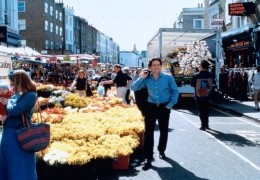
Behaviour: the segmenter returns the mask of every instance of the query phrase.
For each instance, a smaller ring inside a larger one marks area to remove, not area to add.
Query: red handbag
[[[21,148],[26,151],[33,152],[37,152],[43,150],[49,145],[50,141],[50,125],[45,122],[42,121],[42,117],[40,121],[40,123],[37,119],[37,123],[29,123],[27,118],[26,117],[25,113],[22,113],[23,125],[24,126],[20,129],[19,129],[16,131],[17,135],[17,139],[19,143]],[[40,112],[40,116],[41,118],[41,114]]]

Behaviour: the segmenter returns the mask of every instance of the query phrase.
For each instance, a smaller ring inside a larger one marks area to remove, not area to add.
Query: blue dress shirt
[[[154,79],[152,73],[147,77],[145,78],[140,77],[135,81],[133,82],[131,86],[131,90],[136,91],[141,89],[145,87],[147,87],[148,91],[148,102],[156,104],[166,104],[167,109],[171,109],[173,105],[177,103],[179,95],[179,92],[175,81],[173,76],[169,74],[162,72],[160,72],[158,79]]]

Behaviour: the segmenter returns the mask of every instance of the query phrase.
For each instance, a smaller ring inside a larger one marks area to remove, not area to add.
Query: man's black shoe
[[[205,131],[207,129],[203,127],[198,128],[203,131]]]
[[[207,130],[211,130],[211,128],[210,127],[206,127]]]
[[[159,154],[159,158],[164,160],[167,159],[167,158],[164,152],[162,152]]]
[[[147,160],[144,164],[144,167],[143,165],[142,170],[146,171],[150,169],[152,166],[151,160]]]

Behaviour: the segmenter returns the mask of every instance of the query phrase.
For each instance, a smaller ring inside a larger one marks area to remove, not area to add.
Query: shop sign
[[[9,83],[8,76],[9,71],[12,69],[12,62],[10,57],[8,56],[1,56],[0,54],[0,81],[7,81],[5,82]]]
[[[238,49],[248,47],[252,45],[252,42],[248,41],[240,41],[235,43],[234,43],[226,47],[228,48],[226,49],[230,49],[228,50],[233,49]]]
[[[224,21],[223,19],[212,19],[211,22],[211,26],[214,27],[223,27]]]
[[[228,9],[229,15],[234,16],[249,16],[250,14],[254,14],[255,12],[255,3],[253,2],[237,2],[239,3],[234,3],[228,4]]]

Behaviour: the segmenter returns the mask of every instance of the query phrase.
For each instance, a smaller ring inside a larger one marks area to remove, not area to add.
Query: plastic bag
[[[104,86],[103,85],[99,85],[97,91],[99,96],[103,96],[104,94]]]

